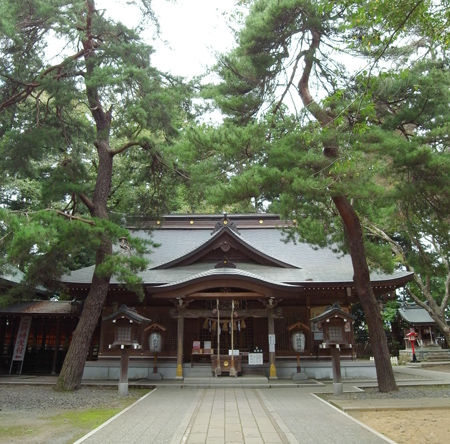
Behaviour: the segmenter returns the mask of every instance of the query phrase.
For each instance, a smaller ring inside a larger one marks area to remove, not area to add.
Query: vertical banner
[[[268,337],[269,352],[275,352],[275,334],[269,334]]]
[[[20,372],[19,374],[21,374],[23,362],[26,350],[27,342],[32,320],[32,316],[22,316],[20,322],[13,354],[11,362],[10,371],[11,374],[12,366],[14,361],[21,361]]]

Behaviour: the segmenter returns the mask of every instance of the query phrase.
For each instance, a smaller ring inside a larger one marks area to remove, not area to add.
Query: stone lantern
[[[125,396],[128,394],[128,374],[129,354],[130,350],[142,349],[142,343],[143,327],[151,321],[151,320],[137,313],[134,309],[130,308],[125,305],[121,305],[119,310],[108,316],[103,319],[103,323],[111,323],[113,327],[114,337],[114,341],[109,346],[110,349],[121,349],[121,355],[120,377],[119,381],[118,390],[120,395]]]
[[[340,363],[340,350],[343,348],[352,348],[352,326],[354,318],[348,313],[344,311],[340,308],[339,304],[336,303],[327,309],[321,314],[311,319],[311,322],[316,324],[323,332],[323,341],[319,348],[329,349],[332,358],[333,372],[334,393],[338,394],[342,393],[342,389]]]

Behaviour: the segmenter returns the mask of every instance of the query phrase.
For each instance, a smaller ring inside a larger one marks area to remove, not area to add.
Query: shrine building
[[[350,257],[329,248],[317,248],[305,243],[288,240],[287,230],[293,223],[280,220],[279,215],[263,214],[226,215],[168,215],[156,221],[139,221],[128,227],[134,236],[151,240],[155,245],[148,256],[149,262],[146,270],[140,273],[144,289],[144,297],[140,298],[115,279],[111,279],[107,300],[93,341],[83,377],[89,379],[118,379],[120,351],[112,346],[122,335],[126,340],[127,331],[115,324],[121,313],[130,321],[144,320],[130,352],[129,378],[179,379],[197,375],[235,375],[258,374],[273,378],[289,378],[295,371],[300,358],[302,370],[309,377],[331,377],[330,350],[322,347],[324,338],[321,324],[312,322],[333,305],[338,304],[342,313],[350,313],[350,305],[357,301],[353,280],[353,270]],[[46,366],[55,372],[63,329],[66,346],[69,333],[64,330],[70,324],[72,329],[79,303],[46,302],[35,315],[31,306],[26,306],[27,314],[19,306],[0,310],[0,329],[3,334],[3,351],[11,351],[20,318],[26,315],[32,316],[30,335],[33,339],[33,325],[47,325],[47,338],[50,350],[57,350],[47,356],[52,363]],[[354,361],[353,334],[350,316],[342,324],[345,332],[333,332],[344,337],[348,345],[341,350],[344,376],[362,376],[375,375],[373,363],[358,364]],[[62,278],[73,300],[81,303],[88,293],[94,270],[93,266],[71,272]],[[399,272],[391,274],[373,272],[370,277],[376,297],[384,297],[413,278],[411,273]],[[129,254],[125,243],[121,248],[122,254]],[[7,336],[9,349],[4,345]]]

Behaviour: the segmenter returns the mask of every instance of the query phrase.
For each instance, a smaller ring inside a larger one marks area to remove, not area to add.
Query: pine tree
[[[338,2],[298,0],[249,0],[249,13],[238,35],[237,48],[219,59],[217,70],[223,81],[206,92],[206,97],[213,98],[228,118],[225,125],[238,125],[246,128],[264,124],[265,136],[253,141],[252,146],[260,142],[259,157],[250,149],[250,158],[236,160],[232,174],[237,174],[236,163],[245,166],[242,178],[231,177],[231,195],[256,199],[263,184],[277,185],[280,193],[272,193],[278,206],[287,210],[299,222],[299,235],[311,237],[319,244],[336,240],[336,229],[342,228],[344,247],[350,252],[354,270],[354,284],[364,310],[374,351],[379,389],[384,392],[396,389],[379,307],[371,287],[365,240],[360,214],[365,205],[359,202],[381,187],[373,178],[376,171],[366,167],[373,164],[377,169],[377,161],[368,154],[354,149],[360,133],[365,131],[365,125],[352,125],[338,104],[352,78],[340,61],[341,57],[357,54],[366,58],[369,68],[360,74],[368,86],[371,76],[379,70],[382,60],[405,49],[397,43],[407,38],[407,45],[415,45],[414,37],[425,40],[436,37],[443,46],[449,44],[435,32],[439,28],[444,29],[443,11],[427,2],[378,2],[360,1]],[[296,110],[301,109],[296,97],[303,103],[303,110],[296,113],[297,127],[288,120],[284,134],[282,121],[290,114],[287,99],[291,97]],[[356,99],[358,119],[371,110],[361,106],[367,90]],[[434,26],[432,33],[426,31],[432,22]],[[270,191],[261,197],[270,199]],[[276,160],[276,153],[285,160]],[[371,245],[371,254],[378,248]],[[317,156],[322,149],[322,160]],[[224,187],[219,187],[222,197]],[[331,238],[327,232],[335,232]]]
[[[110,202],[117,207],[118,203],[110,200],[112,195],[119,196],[120,181],[114,175],[115,158],[129,156],[133,151],[141,150],[140,160],[154,167],[165,164],[162,158],[163,146],[172,143],[188,114],[190,90],[177,79],[160,72],[151,65],[152,48],[141,41],[137,32],[107,18],[103,11],[97,9],[93,0],[64,1],[20,1],[14,2],[1,2],[2,18],[2,36],[0,42],[4,56],[0,66],[0,107],[2,123],[1,155],[2,165],[12,178],[28,178],[39,183],[40,189],[33,203],[21,200],[20,212],[2,211],[3,248],[9,262],[24,265],[27,279],[45,275],[48,282],[65,270],[76,255],[93,252],[95,268],[92,284],[59,377],[57,387],[62,390],[73,390],[79,386],[91,338],[107,295],[110,279],[113,274],[139,292],[141,288],[135,272],[146,265],[141,255],[147,247],[131,237],[127,231],[109,220]],[[112,245],[121,237],[125,237],[136,254],[132,256],[113,253]],[[135,3],[143,8],[140,12],[148,25],[155,23],[149,0]],[[3,183],[4,194],[23,195],[23,181],[17,186],[11,179]],[[49,52],[55,46],[61,46],[61,54],[54,56]],[[19,223],[28,217],[27,225]],[[148,174],[158,174],[150,168]],[[156,179],[147,176],[148,183]],[[113,180],[117,187],[112,189]]]

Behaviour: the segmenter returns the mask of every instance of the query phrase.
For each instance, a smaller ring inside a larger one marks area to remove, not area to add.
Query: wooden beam
[[[237,309],[236,311],[238,314],[238,319],[249,318],[267,318],[267,309],[263,308],[264,309],[247,309],[241,310]],[[212,314],[212,310],[202,309],[186,309],[184,312],[184,318],[213,318],[217,315]],[[220,309],[220,317],[226,319],[230,319],[231,315],[231,310]],[[283,318],[283,311],[279,308],[273,309],[273,318]],[[172,318],[178,318],[179,314],[174,308],[169,312]]]
[[[222,298],[259,298],[264,297],[263,294],[255,292],[231,292],[227,291],[223,292],[219,291],[217,292],[198,292],[190,294],[186,297],[193,298],[215,298],[213,299]]]

